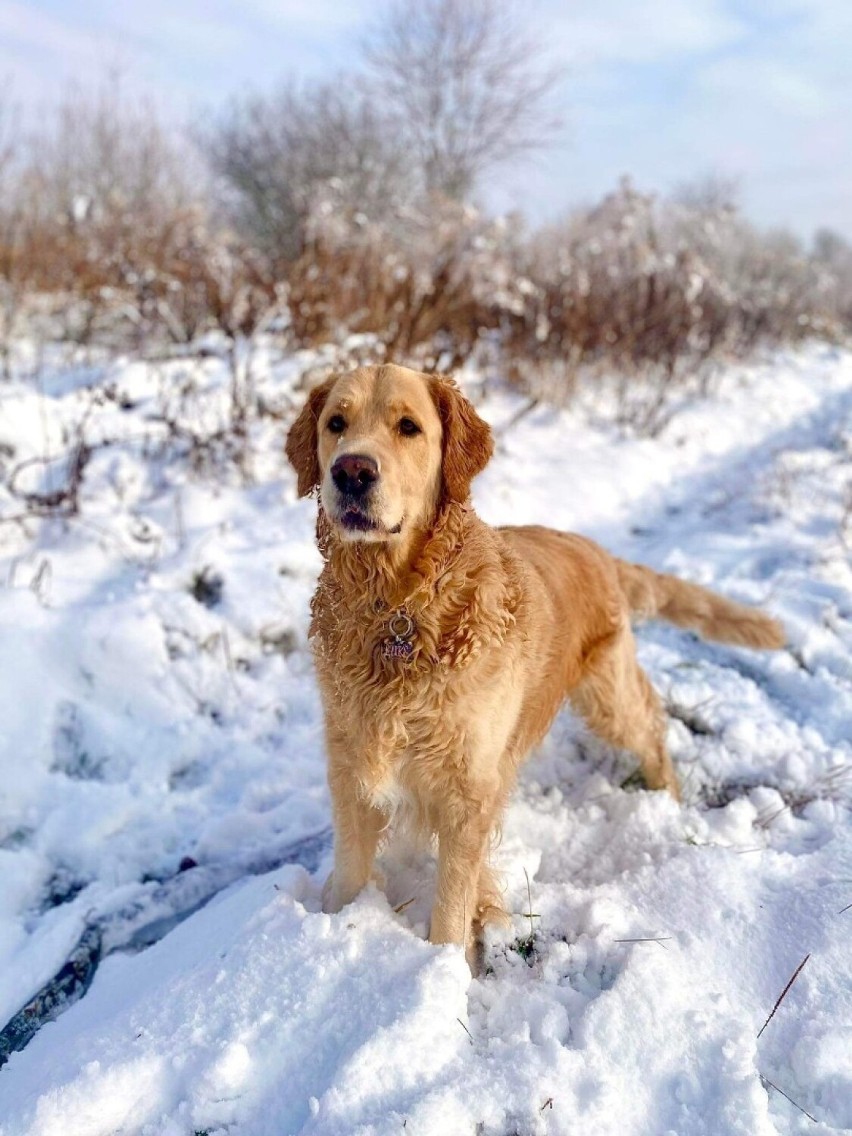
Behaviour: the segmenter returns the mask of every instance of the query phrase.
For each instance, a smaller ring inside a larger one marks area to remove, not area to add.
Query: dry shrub
[[[645,432],[655,432],[665,423],[677,394],[706,386],[716,360],[746,355],[760,345],[796,341],[810,334],[839,334],[840,325],[827,309],[820,273],[789,236],[760,236],[729,208],[692,206],[639,193],[626,181],[597,207],[573,215],[566,223],[538,234],[526,249],[521,271],[528,282],[523,309],[509,317],[505,342],[511,377],[531,394],[553,400],[569,398],[580,380],[595,375],[609,377],[618,416]]]
[[[340,339],[350,334],[366,335],[385,357],[410,361],[427,369],[459,367],[474,353],[483,335],[499,326],[500,314],[511,279],[505,227],[483,217],[474,210],[445,200],[433,200],[384,226],[340,213],[331,197],[320,203],[312,216],[307,248],[289,272],[289,300],[292,331],[296,342],[309,345]]]
[[[161,342],[188,343],[213,328],[230,337],[251,334],[281,300],[277,275],[267,259],[236,240],[229,231],[215,228],[203,203],[154,212],[148,217],[119,210],[72,222],[55,216],[36,224],[30,217],[17,227],[15,243],[0,241],[0,272],[15,296],[39,294],[39,309],[50,317],[50,332],[58,339],[121,349],[145,350]]]
[[[161,124],[151,104],[125,99],[116,80],[93,91],[73,91],[31,139],[0,204],[0,312],[6,341],[25,297],[49,322],[46,334],[70,342],[139,350],[161,341],[187,343],[213,327],[232,337],[251,334],[280,300],[276,271],[269,262],[212,219],[202,166],[195,168],[185,142]]]
[[[562,403],[593,381],[611,398],[616,417],[644,432],[657,432],[685,396],[705,389],[720,362],[767,344],[794,343],[806,336],[838,338],[852,331],[852,248],[835,234],[823,234],[810,255],[787,234],[762,234],[747,224],[729,201],[710,195],[664,199],[637,192],[626,182],[594,208],[578,211],[561,224],[527,236],[517,218],[497,221],[456,200],[414,194],[405,178],[384,196],[376,187],[376,173],[398,159],[397,142],[383,150],[377,121],[358,112],[353,119],[328,93],[317,95],[306,138],[286,136],[290,164],[304,157],[303,185],[289,253],[235,232],[216,210],[216,196],[202,166],[194,167],[185,141],[161,125],[151,106],[126,100],[110,85],[94,94],[73,94],[26,145],[4,146],[0,131],[0,353],[8,374],[10,344],[21,335],[146,353],[196,343],[209,329],[224,333],[232,369],[234,420],[244,432],[252,392],[251,369],[240,353],[245,340],[270,327],[285,333],[290,346],[325,347],[337,361],[390,358],[426,369],[456,369],[472,358],[495,364],[532,399]],[[308,143],[331,122],[337,129],[320,163]],[[330,176],[354,129],[357,161]],[[257,158],[280,157],[282,141],[276,137]],[[357,186],[371,185],[368,209],[359,208]]]
[[[567,402],[581,385],[596,381],[611,398],[616,418],[647,434],[659,431],[684,396],[706,390],[721,361],[745,356],[764,344],[794,343],[807,336],[839,337],[852,323],[840,297],[845,249],[833,244],[831,266],[809,257],[788,234],[761,234],[744,222],[728,202],[676,201],[639,193],[626,181],[595,208],[575,213],[566,222],[525,238],[519,224],[489,220],[472,209],[437,199],[379,225],[347,210],[330,189],[311,213],[305,252],[288,272],[291,331],[298,344],[344,343],[349,335],[368,335],[368,351],[430,367],[453,367],[495,345],[510,380],[536,401]]]
[[[2,356],[4,377],[9,378],[11,348],[16,337],[25,333],[27,308],[35,290],[35,268],[32,252],[38,238],[32,227],[32,220],[16,201],[10,201],[4,209],[0,210],[0,352]]]
[[[177,213],[136,252],[130,291],[135,311],[150,335],[160,332],[176,343],[189,343],[211,327],[223,332],[230,340],[251,336],[281,303],[282,295],[274,269],[267,258],[238,241],[232,232],[214,228],[201,205]]]

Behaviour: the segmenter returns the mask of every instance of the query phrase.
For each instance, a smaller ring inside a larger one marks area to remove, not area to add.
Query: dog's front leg
[[[360,783],[342,770],[331,770],[329,780],[332,798],[334,829],[334,868],[323,889],[323,912],[335,913],[354,899],[370,880],[377,846],[385,821],[384,815],[363,797]]]
[[[432,913],[429,939],[434,944],[453,943],[465,946],[468,960],[475,971],[476,945],[472,941],[472,925],[477,918],[479,883],[482,865],[488,850],[491,827],[490,809],[475,810],[471,808],[443,820],[439,828],[438,874],[436,895]]]

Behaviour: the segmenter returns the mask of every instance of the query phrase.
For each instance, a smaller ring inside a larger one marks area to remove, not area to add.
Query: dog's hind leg
[[[680,799],[678,780],[665,744],[665,719],[661,703],[650,681],[636,659],[634,638],[629,626],[624,626],[616,635],[595,647],[586,661],[582,680],[569,694],[570,702],[593,732],[612,745],[632,752],[639,758],[642,775],[649,789],[667,789],[676,799]]]

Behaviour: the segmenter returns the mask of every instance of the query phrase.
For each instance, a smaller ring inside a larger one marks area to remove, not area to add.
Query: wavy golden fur
[[[324,892],[324,909],[336,912],[360,891],[370,878],[377,846],[398,808],[438,842],[438,880],[430,927],[431,942],[464,944],[473,960],[482,923],[502,916],[499,885],[489,865],[489,850],[521,762],[545,733],[566,698],[600,737],[637,755],[647,786],[678,795],[677,779],[664,744],[664,719],[659,700],[636,659],[630,616],[661,617],[715,639],[763,649],[782,646],[784,631],[771,617],[688,583],[615,559],[590,540],[537,526],[491,528],[469,506],[470,483],[493,453],[490,429],[450,379],[389,366],[367,367],[329,380],[313,390],[287,437],[287,453],[297,472],[300,496],[319,488],[318,540],[325,562],[313,601],[311,633],[324,708],[335,831],[335,866]],[[401,611],[412,621],[404,656],[387,651]]]

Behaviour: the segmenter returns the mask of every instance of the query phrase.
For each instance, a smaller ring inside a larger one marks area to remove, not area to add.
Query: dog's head
[[[350,540],[387,541],[412,530],[427,528],[441,503],[467,500],[472,479],[484,468],[494,449],[490,430],[452,380],[391,365],[360,368],[344,376],[332,377],[313,390],[287,437],[286,452],[298,475],[298,492],[302,497],[319,486],[323,510],[343,538]]]

